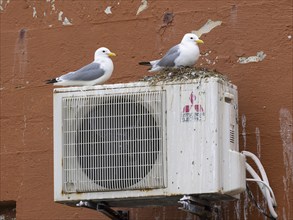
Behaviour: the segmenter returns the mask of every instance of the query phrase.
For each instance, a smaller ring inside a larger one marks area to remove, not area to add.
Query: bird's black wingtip
[[[150,66],[151,64],[151,63],[147,61],[148,62],[144,61],[143,62],[139,62],[139,65],[143,65]]]
[[[57,82],[56,78],[52,79],[45,80],[46,85],[47,84],[52,84]]]

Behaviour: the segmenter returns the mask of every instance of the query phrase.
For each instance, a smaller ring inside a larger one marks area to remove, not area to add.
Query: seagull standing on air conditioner
[[[149,70],[149,72],[153,72],[158,71],[164,68],[168,68],[191,67],[195,64],[198,59],[200,55],[198,44],[204,43],[203,41],[198,38],[198,36],[192,33],[188,33],[186,34],[185,34],[180,44],[178,44],[172,47],[163,57],[163,58],[156,60],[144,62],[139,62],[140,65],[144,65],[151,66]]]
[[[112,56],[116,56],[116,54],[111,52],[108,48],[102,47],[95,51],[94,60],[93,62],[77,70],[63,75],[59,77],[47,80],[46,81],[47,84],[53,84],[57,86],[90,86],[98,84],[102,84],[108,80],[111,76],[114,68],[112,60],[109,58]]]

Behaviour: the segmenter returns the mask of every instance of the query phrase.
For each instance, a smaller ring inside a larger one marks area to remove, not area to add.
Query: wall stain
[[[141,4],[138,9],[136,15],[139,15],[140,13],[148,8],[148,1],[146,0],[142,0],[141,3]]]
[[[244,57],[239,57],[237,61],[237,62],[241,64],[245,64],[253,62],[259,62],[264,60],[266,56],[266,54],[262,51],[258,51],[260,52],[257,52],[256,56]]]
[[[252,205],[250,205],[250,202],[247,191],[245,191],[242,198],[243,200],[243,219],[246,220],[248,219],[248,214],[249,216],[252,212]],[[241,120],[242,130],[243,145],[243,150],[246,150],[247,148],[247,133],[246,131],[247,119],[245,115],[246,114],[242,114]]]
[[[243,149],[246,150],[246,146],[247,148],[246,143],[246,116],[243,114],[241,118],[242,131],[243,145]]]
[[[162,21],[163,19],[163,24],[160,26],[159,31],[161,36],[163,35],[168,27],[171,26],[175,16],[174,16],[173,12],[168,12],[168,11],[164,13],[163,17]]]
[[[222,23],[222,21],[213,21],[209,19],[199,30],[194,30],[191,32],[195,34],[199,37],[200,37],[204,34],[208,33],[216,27],[221,25]]]
[[[260,133],[260,129],[257,127],[256,126],[255,132],[256,136],[256,140],[257,154],[258,158],[261,159],[261,146]]]
[[[37,18],[37,14],[36,7],[32,7],[33,11],[33,16],[32,14],[33,18]]]
[[[4,11],[10,2],[10,0],[0,0],[0,10],[3,11]]]
[[[260,160],[261,158],[261,143],[260,130],[257,126],[255,130],[256,140],[257,156]],[[258,189],[256,192],[256,199],[258,203],[261,203],[261,207],[265,207],[266,205],[266,201],[262,194],[261,195],[260,197],[260,192]],[[258,212],[258,216],[260,216],[260,212]]]
[[[283,219],[291,219],[290,196],[291,188],[291,184],[293,184],[293,147],[292,136],[293,130],[292,125],[293,121],[292,120],[292,116],[289,110],[285,108],[281,108],[279,112],[280,130],[280,136],[282,141],[283,149],[283,158],[284,162],[285,174],[283,177],[284,191],[284,198],[286,202],[287,206],[287,208],[283,207]]]
[[[113,8],[111,6],[107,6],[105,10],[104,9],[105,14],[112,14],[111,8]]]
[[[23,87],[25,83],[24,80],[25,75],[27,67],[28,60],[27,41],[27,29],[23,28],[19,31],[18,39],[17,37],[14,53],[14,63],[12,73],[13,71],[13,82],[16,87]]]

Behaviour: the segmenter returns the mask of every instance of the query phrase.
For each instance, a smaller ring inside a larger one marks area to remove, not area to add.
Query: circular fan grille
[[[102,187],[109,189],[119,189],[128,188],[142,180],[151,170],[160,150],[160,129],[156,122],[156,118],[151,113],[144,105],[128,98],[120,97],[109,97],[89,108],[81,121],[77,134],[77,146],[76,151],[79,163],[81,168],[87,177]]]

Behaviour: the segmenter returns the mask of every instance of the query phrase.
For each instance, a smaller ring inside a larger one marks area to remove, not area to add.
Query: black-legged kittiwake
[[[192,33],[189,33],[185,34],[180,44],[178,44],[172,47],[161,59],[145,62],[141,62],[138,64],[143,65],[151,66],[149,70],[149,72],[153,72],[158,71],[164,68],[168,68],[171,67],[175,68],[182,67],[191,67],[195,64],[198,59],[200,55],[198,44],[203,43],[203,41],[198,38],[198,36]]]
[[[114,68],[112,60],[108,57],[115,56],[117,55],[111,52],[108,48],[102,47],[95,51],[94,60],[93,62],[75,71],[67,73],[57,78],[46,80],[47,85],[52,83],[57,86],[90,86],[98,84],[102,84],[108,80],[111,76]]]

